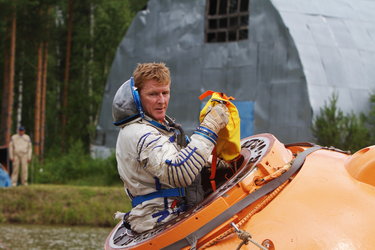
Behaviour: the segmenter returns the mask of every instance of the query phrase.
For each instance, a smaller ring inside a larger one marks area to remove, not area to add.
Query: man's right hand
[[[220,104],[217,104],[208,111],[201,124],[201,126],[205,127],[213,131],[217,134],[218,134],[220,130],[226,126],[229,120],[229,113],[228,109],[225,104],[224,104],[218,103]]]

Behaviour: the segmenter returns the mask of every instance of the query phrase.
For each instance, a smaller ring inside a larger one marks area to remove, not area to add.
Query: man
[[[172,121],[166,114],[170,96],[170,71],[163,63],[146,63],[138,65],[133,74],[133,78],[124,83],[118,90],[113,101],[112,112],[115,125],[121,127],[117,140],[116,153],[119,174],[124,183],[125,190],[132,202],[133,209],[127,214],[125,221],[132,230],[139,233],[149,230],[176,217],[187,208],[183,200],[188,199],[187,203],[196,203],[203,199],[202,189],[199,185],[200,171],[207,161],[215,145],[220,130],[226,126],[229,114],[225,104],[215,105],[192,135],[191,140],[187,140],[181,128]],[[185,193],[185,187],[196,192],[196,194]]]
[[[32,156],[32,144],[29,136],[25,133],[25,129],[22,125],[18,130],[18,133],[12,136],[9,146],[9,156],[12,163],[13,168],[11,176],[12,186],[17,186],[18,179],[19,173],[19,165],[21,164],[22,169],[21,170],[21,185],[28,185],[27,181],[28,177],[28,163],[30,163]]]

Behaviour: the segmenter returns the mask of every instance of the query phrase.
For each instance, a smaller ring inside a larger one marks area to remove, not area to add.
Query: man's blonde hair
[[[133,74],[135,85],[139,90],[141,90],[145,82],[149,80],[154,80],[156,81],[162,85],[169,85],[171,81],[170,78],[170,72],[168,67],[163,63],[144,63],[142,64],[138,64]]]

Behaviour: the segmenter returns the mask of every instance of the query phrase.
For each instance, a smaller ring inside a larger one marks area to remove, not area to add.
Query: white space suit
[[[200,126],[191,137],[191,141],[184,147],[179,145],[176,141],[179,132],[166,121],[162,124],[155,121],[143,114],[133,98],[137,98],[137,93],[132,93],[134,89],[130,79],[120,87],[114,98],[112,111],[115,125],[121,126],[116,145],[116,155],[119,174],[124,183],[125,190],[132,202],[133,208],[126,217],[126,221],[135,232],[142,232],[151,229],[176,217],[179,213],[184,211],[183,197],[186,197],[184,188],[192,184],[206,163],[214,147],[217,136],[212,130]]]

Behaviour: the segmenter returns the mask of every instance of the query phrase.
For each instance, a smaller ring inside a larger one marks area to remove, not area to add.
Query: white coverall
[[[22,168],[21,173],[21,185],[27,185],[28,171],[28,163],[31,159],[32,155],[32,144],[29,136],[25,134],[22,135],[16,134],[11,137],[11,140],[9,146],[9,156],[12,161],[12,166],[13,168],[11,176],[12,186],[16,186],[18,181],[19,168],[20,163]]]
[[[156,177],[161,185],[161,189],[165,189],[189,186],[199,174],[202,168],[206,163],[214,147],[214,143],[202,136],[195,134],[191,135],[191,140],[185,148],[181,149],[179,145],[172,139],[174,134],[167,125],[164,129],[157,126],[144,119],[138,119],[125,126],[120,130],[117,141],[116,150],[116,155],[119,174],[124,183],[125,191],[130,198],[142,195],[146,195],[157,191]],[[126,220],[130,224],[131,229],[139,233],[149,230],[176,217],[178,215],[177,211],[179,207],[172,205],[176,197],[167,198],[168,202],[168,212],[165,214],[164,198],[160,197],[145,201],[135,206],[130,212]]]

